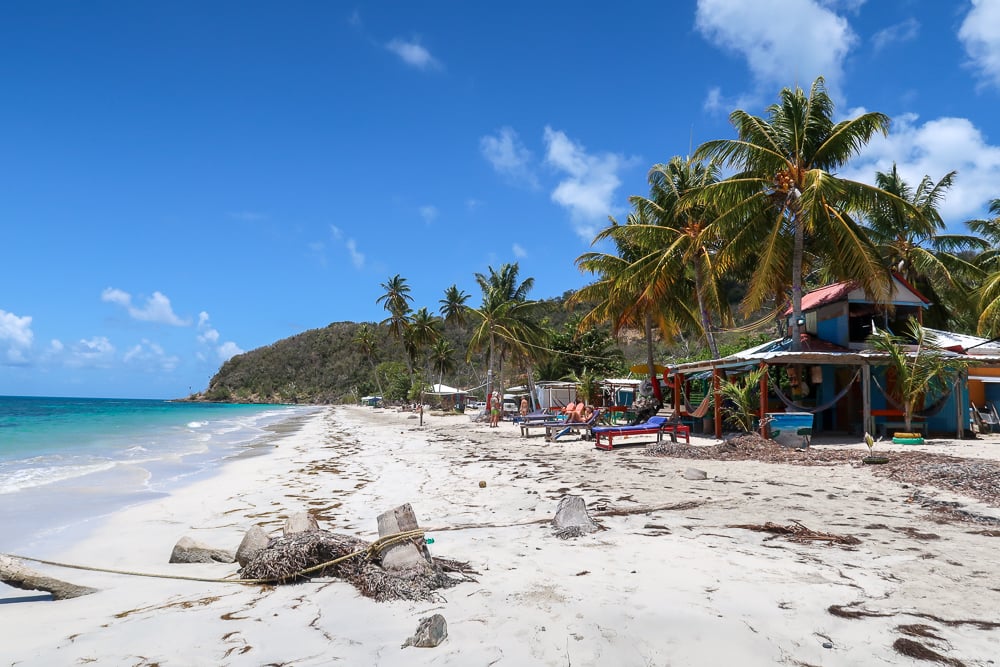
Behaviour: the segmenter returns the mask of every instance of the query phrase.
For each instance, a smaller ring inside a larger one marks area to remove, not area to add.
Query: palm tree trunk
[[[792,333],[791,350],[796,352],[801,351],[801,327],[799,323],[802,319],[802,272],[804,237],[804,231],[798,212],[794,210],[791,213],[792,217],[794,234],[792,266]]]
[[[720,357],[717,345],[712,330],[712,326],[711,319],[706,307],[702,287],[703,282],[701,262],[699,257],[696,264],[694,274],[695,287],[702,326],[713,358],[717,359]]]
[[[650,380],[652,384],[654,395],[658,402],[662,405],[663,401],[653,357],[652,330],[652,314],[646,313],[644,319],[644,324],[646,343],[646,348],[647,364]]]

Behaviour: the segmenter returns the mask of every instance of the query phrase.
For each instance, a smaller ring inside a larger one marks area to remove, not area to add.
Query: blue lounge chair
[[[682,424],[668,423],[665,417],[655,416],[642,423],[633,425],[598,427],[590,429],[595,439],[595,447],[604,450],[612,450],[614,445],[614,438],[620,438],[637,435],[657,435],[656,441],[660,443],[664,432],[668,433],[673,432],[684,437],[686,442],[690,443],[690,427]]]

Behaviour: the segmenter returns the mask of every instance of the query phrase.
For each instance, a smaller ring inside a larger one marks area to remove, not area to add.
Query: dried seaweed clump
[[[434,557],[428,566],[410,571],[389,571],[381,567],[377,554],[369,554],[370,543],[360,539],[323,530],[313,530],[273,539],[266,548],[257,553],[240,573],[241,578],[265,580],[274,583],[289,583],[317,576],[342,578],[352,584],[362,595],[381,601],[405,599],[431,601],[439,599],[438,590],[453,587],[459,583],[476,580],[470,575],[477,574],[464,562]],[[306,574],[301,572],[347,556],[351,556],[337,563]]]

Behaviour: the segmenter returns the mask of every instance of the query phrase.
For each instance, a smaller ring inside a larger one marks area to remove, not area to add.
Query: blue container
[[[781,412],[777,413],[767,413],[771,438],[783,446],[788,447],[805,448],[809,446],[813,425],[813,414],[804,412]]]

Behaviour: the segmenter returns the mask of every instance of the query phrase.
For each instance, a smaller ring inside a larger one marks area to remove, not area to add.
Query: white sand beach
[[[100,589],[99,593],[64,601],[8,588],[0,606],[0,663],[14,665],[628,665],[921,665],[897,650],[915,643],[955,665],[1000,665],[1000,579],[996,571],[1000,508],[940,488],[893,482],[859,463],[811,466],[647,456],[639,445],[602,452],[583,440],[524,439],[510,423],[493,430],[460,416],[425,415],[423,427],[409,413],[331,406],[279,441],[272,454],[231,461],[216,475],[162,499],[117,512],[89,537],[58,555],[59,561],[148,573],[218,578],[235,574],[236,564],[168,565],[172,546],[183,536],[232,551],[254,523],[276,535],[288,513],[311,511],[325,529],[375,540],[379,513],[410,502],[437,555],[470,562],[479,580],[443,590],[440,602],[374,602],[343,581],[318,581],[273,587],[124,576],[28,564],[53,576]],[[604,530],[573,539],[558,539],[548,522],[564,494],[580,495]],[[935,440],[919,449],[973,458],[1000,460],[1000,435],[958,442]],[[732,526],[770,522],[858,538],[854,546],[807,541]],[[400,648],[422,618],[437,613],[446,617],[449,638],[435,648]],[[953,502],[981,522],[955,520],[934,512],[926,500]],[[682,475],[689,466],[706,471],[707,479],[693,482]],[[905,449],[879,444],[882,453]]]

